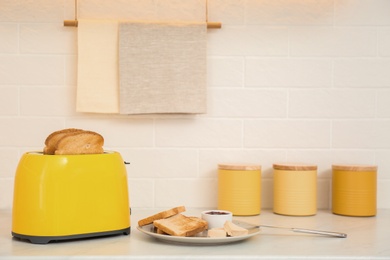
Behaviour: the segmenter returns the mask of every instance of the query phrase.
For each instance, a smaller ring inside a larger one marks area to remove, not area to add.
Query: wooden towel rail
[[[206,18],[207,28],[210,29],[220,29],[222,26],[223,25],[219,22],[209,22],[208,19],[208,1],[206,0]],[[78,14],[77,15],[78,7],[77,0],[75,0],[75,19],[73,20],[64,20],[64,26],[72,27],[76,27],[78,26],[78,22],[77,18]]]

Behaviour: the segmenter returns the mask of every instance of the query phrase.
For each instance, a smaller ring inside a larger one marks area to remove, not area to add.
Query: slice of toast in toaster
[[[53,155],[55,152],[57,143],[61,138],[70,133],[80,132],[84,130],[73,128],[66,128],[68,129],[63,129],[52,133],[48,136],[47,137],[45,141],[45,146],[43,152],[44,154],[48,154]]]
[[[154,226],[160,230],[170,235],[175,236],[180,236],[185,237],[192,236],[207,229],[207,221],[197,217],[188,217],[181,214],[177,214],[168,218],[153,221]]]
[[[162,211],[156,214],[147,217],[138,221],[138,224],[140,227],[143,226],[153,223],[153,221],[170,217],[183,212],[186,210],[184,206],[177,206],[179,207],[172,208],[168,210]]]
[[[56,155],[61,155],[84,154],[100,154],[104,152],[103,147],[104,142],[104,138],[99,134],[95,132],[91,131],[83,131],[79,132],[78,131],[71,133],[69,133],[64,136],[57,142],[55,152]]]

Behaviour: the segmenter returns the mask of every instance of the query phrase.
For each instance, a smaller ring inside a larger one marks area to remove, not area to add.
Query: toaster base
[[[34,244],[47,244],[52,241],[58,241],[71,240],[88,238],[99,237],[109,236],[116,235],[129,235],[131,231],[130,227],[124,229],[112,231],[98,232],[82,234],[69,235],[63,236],[37,236],[25,235],[12,232],[12,236],[16,238],[27,240]]]

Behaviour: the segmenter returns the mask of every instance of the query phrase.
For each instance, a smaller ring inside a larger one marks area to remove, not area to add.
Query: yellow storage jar
[[[332,165],[332,213],[347,216],[375,216],[377,209],[376,202],[377,204],[377,166],[365,165]]]
[[[277,214],[296,216],[306,216],[315,215],[317,212],[317,165],[293,164],[273,164],[274,172],[274,206],[273,211]]]
[[[257,215],[261,213],[261,165],[253,165],[245,164],[241,165],[235,164],[218,164],[218,209],[231,211],[235,215],[240,215],[244,216],[251,215]]]

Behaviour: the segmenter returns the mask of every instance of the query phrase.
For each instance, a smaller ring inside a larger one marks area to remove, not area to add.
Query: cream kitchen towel
[[[206,47],[207,27],[206,23],[134,22],[119,22],[119,68],[120,86],[119,97],[120,101],[119,108],[120,114],[181,113],[206,113]]]
[[[118,55],[118,21],[104,20],[84,20],[80,19],[78,23],[78,70],[77,77],[77,111],[82,112],[105,113],[119,113],[119,96]]]

